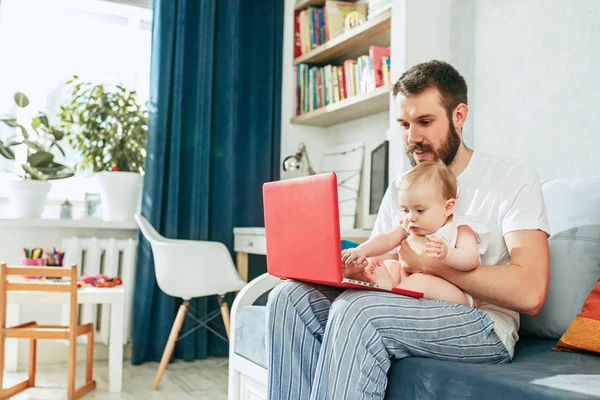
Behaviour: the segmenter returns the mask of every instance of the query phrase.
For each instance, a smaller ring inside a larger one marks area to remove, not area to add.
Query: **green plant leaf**
[[[63,139],[65,135],[64,132],[54,128],[51,128],[50,133],[51,134],[53,135],[56,141],[62,140]]]
[[[44,174],[36,168],[31,166],[27,164],[22,164],[22,167],[24,171],[28,174],[32,180],[48,180],[49,176],[45,174]]]
[[[66,154],[62,147],[55,141],[51,144],[50,149],[53,147],[56,147],[65,158],[66,156]]]
[[[28,137],[29,139],[29,135],[27,130],[24,126],[20,125],[17,127],[19,127],[22,133],[23,137],[27,139]]]
[[[38,166],[36,167],[39,171],[52,177],[53,176],[57,173],[64,170],[70,170],[69,168],[63,165],[55,163],[52,163],[48,166],[41,166],[43,167]]]
[[[14,96],[14,100],[17,106],[21,108],[24,108],[28,106],[30,102],[28,98],[24,93],[20,92],[16,92]]]
[[[23,141],[27,146],[39,152],[41,152],[45,151],[44,147],[40,144],[36,142],[27,139]]]
[[[64,169],[49,177],[49,179],[54,180],[65,179],[74,176],[74,172],[72,170],[66,169]]]
[[[54,155],[48,152],[43,151],[39,151],[37,152],[29,155],[28,157],[28,161],[31,166],[35,167],[39,167],[48,166],[53,161],[54,157]]]
[[[41,121],[39,117],[36,117],[32,118],[32,126],[35,130],[36,129],[41,125]]]
[[[16,119],[14,118],[6,118],[4,119],[0,119],[1,122],[3,122],[10,127],[17,128],[19,125]]]
[[[14,160],[15,158],[14,152],[7,146],[5,146],[0,140],[0,155],[6,159],[9,160]]]
[[[38,113],[37,117],[40,121],[45,127],[50,128],[50,125],[47,117],[46,114],[39,112],[41,113]]]

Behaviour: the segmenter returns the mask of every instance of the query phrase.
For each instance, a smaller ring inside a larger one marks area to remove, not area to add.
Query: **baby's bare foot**
[[[389,273],[382,261],[378,261],[373,263],[372,263],[367,267],[365,268],[364,273],[367,277],[375,283],[383,288],[391,289],[394,286],[392,278]]]

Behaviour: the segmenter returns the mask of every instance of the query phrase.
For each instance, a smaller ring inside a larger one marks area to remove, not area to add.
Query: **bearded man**
[[[407,154],[413,166],[423,161],[438,158],[444,161],[458,178],[459,186],[456,214],[476,217],[491,230],[489,246],[478,267],[467,272],[454,269],[433,258],[418,254],[408,241],[404,241],[398,250],[378,258],[399,258],[408,272],[430,274],[443,278],[480,300],[478,308],[438,301],[418,299],[382,292],[359,290],[346,290],[303,282],[287,281],[280,284],[269,294],[267,326],[268,396],[272,400],[291,399],[384,399],[387,382],[387,374],[392,358],[425,357],[469,363],[505,363],[512,359],[518,336],[519,313],[534,315],[540,311],[545,300],[549,278],[548,224],[539,178],[533,169],[517,161],[485,155],[466,147],[462,139],[462,130],[468,115],[467,84],[458,71],[446,62],[432,61],[414,66],[402,75],[393,88],[397,117]],[[372,235],[392,230],[401,222],[397,194],[402,175],[391,183],[382,201]]]

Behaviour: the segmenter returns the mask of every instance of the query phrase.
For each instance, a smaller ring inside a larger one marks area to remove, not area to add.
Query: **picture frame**
[[[85,218],[94,219],[102,219],[101,206],[101,198],[100,194],[96,193],[91,193],[85,192],[84,209],[84,214]]]

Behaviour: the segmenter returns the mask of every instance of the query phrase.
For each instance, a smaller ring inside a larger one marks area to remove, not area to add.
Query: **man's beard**
[[[438,151],[434,150],[430,145],[421,143],[409,145],[406,150],[407,156],[412,166],[416,166],[418,162],[414,158],[414,151],[425,152],[430,152],[436,155],[437,158],[442,160],[448,166],[453,162],[460,147],[461,139],[452,123],[450,123],[449,126],[446,140],[442,145]]]

